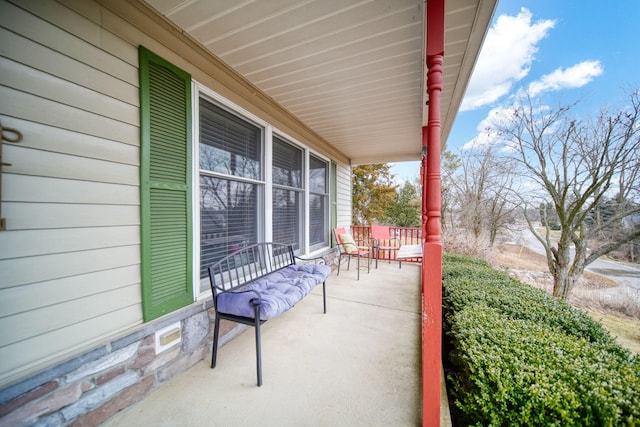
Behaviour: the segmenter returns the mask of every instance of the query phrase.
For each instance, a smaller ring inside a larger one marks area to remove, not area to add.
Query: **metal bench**
[[[267,242],[254,244],[239,250],[225,257],[208,268],[215,311],[215,321],[211,368],[215,368],[216,364],[220,323],[222,319],[255,327],[257,372],[257,385],[262,386],[261,349],[260,325],[288,310],[310,293],[313,288],[319,284],[323,284],[323,309],[326,314],[326,279],[331,272],[331,268],[327,266],[323,258],[314,258],[306,259],[295,256],[291,245]],[[306,264],[296,264],[296,260],[314,263]]]

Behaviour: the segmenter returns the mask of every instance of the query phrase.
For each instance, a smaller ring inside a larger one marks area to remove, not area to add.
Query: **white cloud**
[[[566,88],[576,88],[581,87],[589,83],[596,77],[602,74],[603,68],[599,61],[584,61],[566,69],[559,68],[551,73],[544,76],[539,80],[530,84],[528,91],[531,96],[536,96],[543,92],[560,90]]]
[[[528,9],[522,8],[519,14],[515,16],[501,15],[489,30],[487,35],[464,98],[460,111],[472,110],[488,104],[498,99],[510,91],[514,83],[524,78],[527,74],[538,50],[537,45],[555,25],[555,21],[549,20],[542,20],[532,23],[532,14]]]
[[[463,145],[462,150],[476,149],[486,147],[484,146],[496,145],[502,143],[495,134],[490,132],[489,129],[496,129],[507,124],[512,116],[516,107],[515,105],[508,107],[496,107],[490,110],[486,118],[479,123],[476,129],[478,132],[477,136]]]
[[[514,115],[523,108],[523,101],[522,97],[527,95],[524,90],[520,90],[518,93],[512,96],[510,105],[503,105],[492,108],[484,119],[480,121],[476,127],[477,135],[462,146],[462,150],[481,149],[487,146],[500,146],[500,151],[511,151],[514,149],[513,142],[503,138],[498,135],[499,129],[510,128],[513,123]],[[534,118],[546,115],[552,111],[552,107],[542,103],[530,106],[535,109]],[[554,132],[556,126],[552,125],[547,128],[546,132]],[[525,109],[529,108],[526,100],[524,100]]]

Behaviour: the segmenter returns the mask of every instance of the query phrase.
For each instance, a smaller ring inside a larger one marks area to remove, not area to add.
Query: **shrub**
[[[506,273],[496,271],[486,262],[459,256],[446,255],[443,267],[443,304],[445,313],[456,313],[472,304],[481,304],[498,309],[503,313],[513,318],[544,323],[550,327],[559,328],[566,333],[587,339],[591,342],[612,345],[612,351],[626,351],[618,346],[608,332],[597,322],[585,313],[575,309],[561,300],[551,297],[542,290],[522,283],[512,278]]]
[[[445,329],[448,338],[450,370],[448,376],[455,418],[461,425],[556,425],[560,426],[581,425],[640,425],[640,361],[617,344],[599,323],[563,302],[494,270],[484,262],[464,257],[446,255],[443,266],[443,301]]]

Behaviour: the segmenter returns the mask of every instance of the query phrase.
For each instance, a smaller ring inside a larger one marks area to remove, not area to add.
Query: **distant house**
[[[425,47],[425,3],[421,0],[366,3],[287,0],[251,3],[196,1],[88,0],[28,1],[0,0],[1,51],[0,121],[6,135],[15,130],[23,140],[2,143],[1,206],[0,265],[0,424],[29,424],[54,419],[64,426],[109,405],[114,412],[208,355],[211,338],[209,332],[211,297],[205,266],[247,243],[279,241],[291,243],[300,255],[331,252],[331,228],[351,225],[351,165],[421,159],[423,127],[427,125]],[[492,1],[442,1],[445,6],[445,60],[441,93],[441,123],[443,144],[452,124],[496,3]]]

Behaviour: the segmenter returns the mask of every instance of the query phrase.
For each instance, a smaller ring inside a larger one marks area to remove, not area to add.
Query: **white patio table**
[[[402,245],[398,251],[396,258],[400,260],[407,259],[418,258],[422,259],[423,255],[423,249],[422,245]]]

